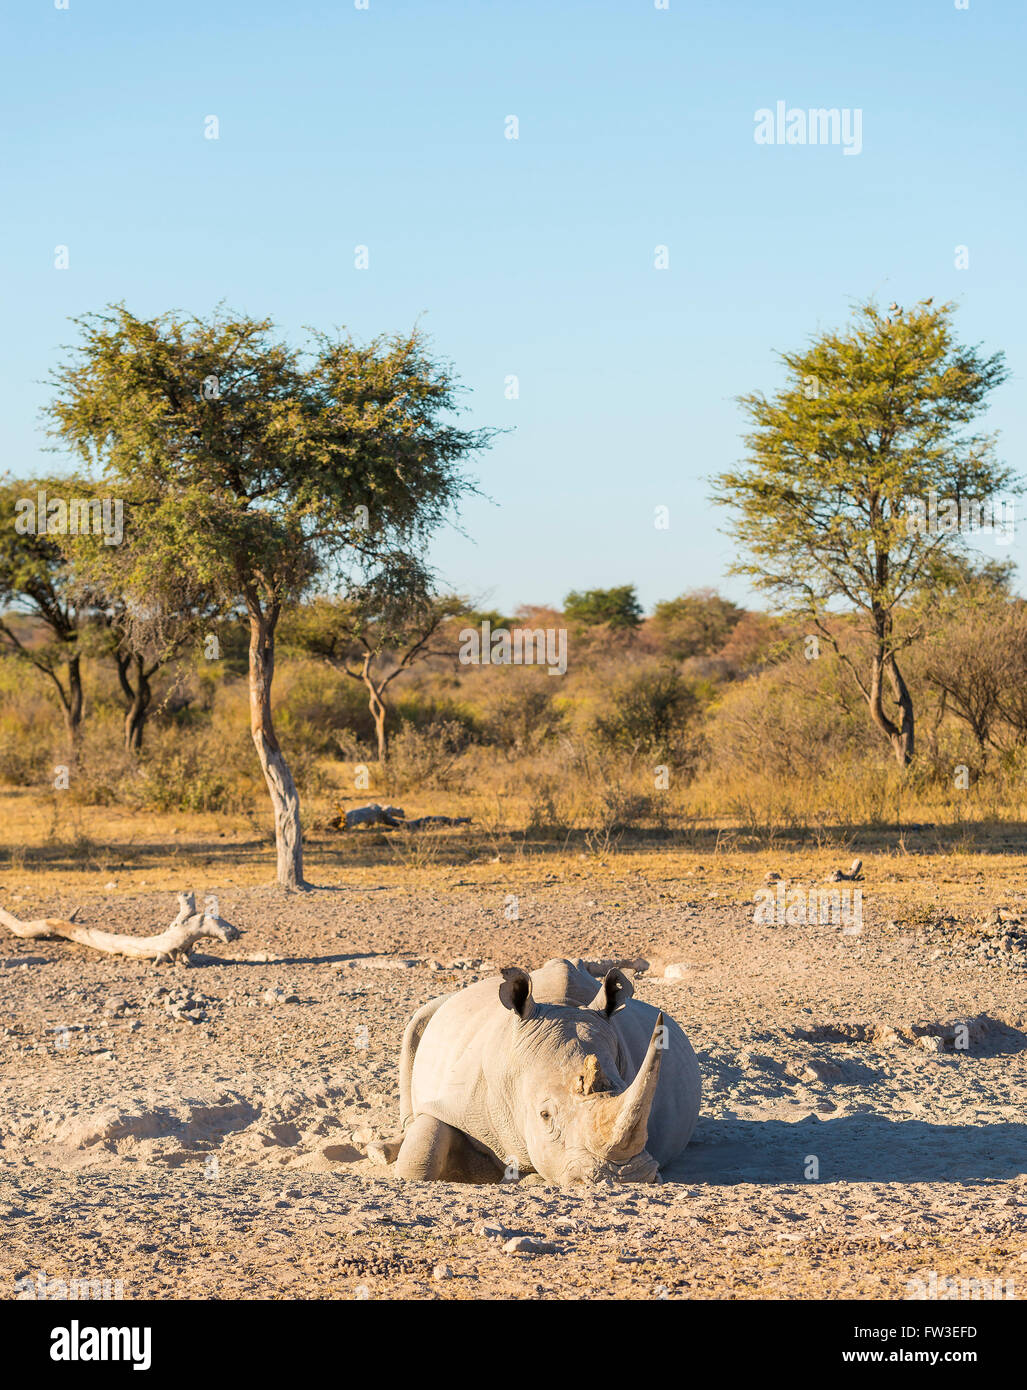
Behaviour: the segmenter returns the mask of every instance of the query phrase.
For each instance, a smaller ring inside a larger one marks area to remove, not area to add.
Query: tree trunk
[[[125,746],[128,751],[140,752],[143,741],[143,733],[152,694],[142,657],[137,654],[132,659],[135,669],[135,685],[134,690],[128,681],[126,673],[122,682],[123,687],[130,696],[130,701],[125,720]],[[121,664],[119,660],[119,675],[121,672]]]
[[[912,762],[915,751],[915,727],[913,703],[911,695],[898,667],[894,654],[889,654],[885,663],[885,667],[894,698],[899,708],[900,718],[897,737],[892,740],[897,761],[900,767],[907,767]]]
[[[250,620],[249,681],[251,733],[274,809],[277,862],[277,881],[281,886],[292,889],[304,887],[302,837],[298,792],[274,731],[271,712],[271,694],[274,670],[274,635],[279,611],[277,604],[265,613],[254,600],[248,604]]]
[[[873,722],[889,740],[898,765],[903,769],[911,763],[914,753],[914,710],[911,696],[895,660],[894,654],[879,647],[874,656],[871,679],[867,700]],[[899,711],[900,722],[896,723],[883,709],[883,679],[886,675]]]
[[[73,742],[77,739],[78,731],[82,721],[84,704],[80,664],[80,658],[77,654],[70,657],[67,662],[68,676],[68,697],[64,707],[66,726],[70,737]]]
[[[369,708],[374,722],[379,762],[384,763],[387,759],[388,750],[387,717],[387,707],[371,674],[372,653],[367,653],[362,661],[361,678],[368,692]]]

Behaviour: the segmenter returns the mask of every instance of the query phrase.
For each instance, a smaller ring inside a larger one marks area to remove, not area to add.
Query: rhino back
[[[427,1113],[459,1129],[492,1150],[499,1158],[515,1157],[523,1164],[527,1157],[512,1125],[512,1111],[502,1104],[497,1115],[496,1096],[490,1096],[485,1074],[485,1060],[509,1048],[510,1015],[497,1000],[501,977],[490,978],[450,995],[433,1014],[418,1044],[411,1073],[412,1113]]]
[[[574,963],[567,959],[551,959],[538,970],[531,972],[533,996],[538,1002],[586,1006],[595,998],[600,987],[600,981],[584,969],[580,962]]]

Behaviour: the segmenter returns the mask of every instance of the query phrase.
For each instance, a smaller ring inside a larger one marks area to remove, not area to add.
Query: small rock
[[[664,971],[664,979],[673,980],[686,978],[692,968],[689,964],[681,962],[668,964]]]
[[[444,1263],[435,1264],[432,1275],[433,1281],[441,1281],[450,1279],[455,1277],[455,1272],[450,1264]]]
[[[802,1074],[802,1080],[812,1080],[824,1083],[841,1080],[843,1074],[841,1068],[832,1062],[819,1059],[814,1059],[808,1062]]]
[[[396,1161],[400,1147],[399,1141],[393,1140],[374,1140],[366,1146],[366,1157],[374,1166],[385,1167]]]
[[[918,1038],[917,1044],[919,1048],[928,1053],[940,1053],[944,1051],[944,1044],[942,1038],[937,1035],[932,1034],[930,1035],[924,1035]]]
[[[501,1225],[483,1220],[474,1221],[472,1228],[472,1234],[483,1236],[488,1239],[493,1240],[508,1239],[512,1233]]]
[[[516,1236],[505,1242],[503,1248],[504,1252],[512,1254],[520,1253],[525,1254],[553,1254],[562,1253],[562,1247],[551,1243],[527,1236]]]

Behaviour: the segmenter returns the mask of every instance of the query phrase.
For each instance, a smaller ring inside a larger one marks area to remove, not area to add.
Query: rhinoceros
[[[633,998],[632,981],[619,969],[610,969],[601,983],[577,963],[553,959],[531,975],[520,966],[424,1005],[411,1019],[404,1033],[400,1062],[401,1137],[377,1148],[376,1161],[395,1161],[398,1174],[405,1179],[489,1183],[534,1171],[553,1183],[613,1181],[650,1182],[687,1147],[699,1112],[701,1084],[696,1056],[682,1028],[651,1006]]]

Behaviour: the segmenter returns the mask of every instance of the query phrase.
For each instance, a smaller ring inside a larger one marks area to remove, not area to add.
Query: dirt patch
[[[864,1046],[878,1051],[899,1045],[912,1046],[919,1045],[927,1052],[945,1051],[962,1053],[969,1057],[1022,1052],[1027,1045],[1027,1036],[1020,1030],[1000,1020],[982,1014],[948,1022],[920,1022],[908,1024],[865,1022],[837,1022],[794,1031],[796,1036],[812,1043],[838,1043],[848,1046]]]
[[[262,887],[222,891],[221,910],[245,935],[183,969],[128,961],[49,941],[3,976],[0,1112],[0,1293],[13,1297],[14,1279],[35,1268],[55,1278],[121,1278],[127,1297],[639,1297],[901,1297],[924,1270],[961,1277],[1014,1278],[1027,1289],[1027,1049],[1025,1005],[1017,974],[965,952],[929,960],[921,934],[893,929],[894,904],[870,902],[861,936],[803,927],[753,925],[751,867],[698,874],[693,856],[629,862],[440,870],[410,886],[351,877],[330,890],[290,897]],[[695,1043],[703,1075],[703,1107],[693,1143],[659,1187],[563,1191],[531,1178],[495,1187],[405,1186],[366,1159],[368,1145],[396,1132],[398,1043],[407,1018],[422,1003],[515,963],[532,969],[555,955],[689,964],[681,973],[638,972],[635,991],[679,1020]],[[121,929],[143,932],[167,917],[173,893],[123,895],[115,901]],[[80,893],[83,921],[110,918],[111,902]],[[24,905],[35,914],[68,910],[68,901],[42,896]]]

